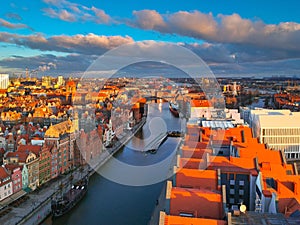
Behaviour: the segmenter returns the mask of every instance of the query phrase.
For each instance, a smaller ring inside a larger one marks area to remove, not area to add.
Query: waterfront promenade
[[[11,207],[11,210],[5,215],[0,218],[0,224],[11,225],[19,224],[26,225],[34,225],[39,224],[46,218],[51,214],[51,197],[58,192],[60,183],[69,183],[69,181],[71,174],[66,175],[62,175],[58,178],[54,180],[47,182],[44,186],[37,190],[26,195],[30,197],[23,203],[16,207]],[[77,171],[73,172],[74,180],[78,180],[82,174],[90,173],[90,176],[94,174],[95,171],[103,165],[132,138],[133,135],[145,124],[146,118],[144,117],[141,122],[136,125],[133,129],[129,131],[121,137],[119,137],[119,140],[115,142],[113,148],[105,148],[98,158],[93,159],[90,165],[86,166],[82,172]],[[90,167],[92,169],[90,172]]]

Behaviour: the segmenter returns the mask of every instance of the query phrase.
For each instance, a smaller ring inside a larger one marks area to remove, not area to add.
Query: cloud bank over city
[[[299,75],[300,41],[300,26],[299,21],[284,21],[264,22],[264,18],[260,18],[255,15],[245,17],[238,12],[224,13],[202,10],[196,3],[190,9],[166,11],[155,9],[155,5],[150,9],[138,7],[136,9],[128,7],[121,12],[107,6],[89,4],[83,0],[74,2],[63,0],[43,0],[36,6],[26,7],[14,3],[2,10],[5,16],[0,19],[0,44],[5,48],[0,57],[0,69],[5,72],[24,71],[25,68],[38,68],[55,62],[56,66],[42,71],[45,72],[59,74],[82,72],[99,56],[112,49],[121,45],[133,43],[137,41],[151,40],[157,42],[172,42],[177,45],[186,47],[202,58],[212,69],[218,75],[232,74],[247,75],[263,74],[272,75]],[[28,11],[36,12],[36,16],[40,21],[28,19]],[[70,66],[72,58],[76,66]],[[272,20],[275,14],[266,19]],[[25,51],[31,52],[26,55]]]

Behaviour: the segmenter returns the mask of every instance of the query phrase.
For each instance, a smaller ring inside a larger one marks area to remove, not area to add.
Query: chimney
[[[217,179],[218,177],[217,184],[217,189],[220,190],[221,190],[221,170],[219,169],[217,169]]]
[[[297,189],[300,189],[298,183],[296,182],[293,183],[294,187],[294,194],[297,195],[298,195],[300,190]]]
[[[222,211],[221,215],[224,216],[227,211],[226,208],[227,203],[226,198],[226,185],[222,185],[222,193],[221,191],[222,195],[222,208],[221,206],[222,210],[220,211]]]
[[[166,204],[165,202],[166,209],[166,213],[169,214],[170,212],[170,201],[171,197],[172,183],[171,181],[167,181],[166,190],[166,196],[165,194],[166,198]]]
[[[209,153],[205,153],[206,167],[207,168],[209,166],[210,162],[210,157]]]
[[[200,129],[199,132],[199,138],[198,142],[202,142],[202,129]]]
[[[180,155],[177,155],[176,166],[178,168],[182,166],[181,164],[180,166],[180,157],[181,159]]]
[[[283,165],[287,164],[285,154],[283,150],[279,150],[280,152],[281,157],[282,159]]]
[[[297,175],[298,175],[298,171],[297,164],[294,162],[293,164],[294,174]]]
[[[232,216],[231,212],[228,212],[227,215],[227,223],[228,225],[232,225]]]
[[[245,135],[244,130],[241,130],[241,137],[242,143],[245,143],[246,142],[245,137]]]
[[[176,186],[176,181],[177,173],[179,170],[175,165],[173,168],[172,184],[172,186],[176,187],[174,186]]]
[[[257,156],[254,158],[256,170],[259,172],[260,170],[258,161],[258,157]]]
[[[230,137],[230,155],[233,156],[234,155],[233,148],[233,137]]]

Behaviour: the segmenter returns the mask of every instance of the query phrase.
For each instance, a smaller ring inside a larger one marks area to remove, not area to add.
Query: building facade
[[[6,198],[13,194],[13,187],[11,178],[9,174],[5,168],[6,167],[0,167],[0,201],[1,201]]]
[[[51,159],[52,159],[50,150],[48,146],[44,145],[41,149],[39,159],[39,181],[40,185],[44,184],[45,183],[51,179]]]
[[[21,166],[22,174],[22,189],[25,190],[28,188],[28,170],[26,164],[25,164]]]
[[[262,110],[251,110],[250,121],[254,137],[258,138],[260,142],[266,144],[268,148],[275,150],[279,150],[284,151],[285,155],[288,160],[300,160],[300,112],[291,112],[288,110],[268,110],[264,109]]]
[[[22,171],[19,165],[5,165],[5,167],[10,174],[12,182],[13,189],[13,193],[15,193],[21,190],[22,190]]]
[[[9,74],[0,74],[0,89],[7,89],[9,85]]]
[[[53,177],[56,174],[62,174],[67,172],[71,170],[74,166],[74,153],[75,131],[72,122],[69,120],[50,126],[48,130],[45,132],[45,136],[44,138],[46,146],[50,147],[52,154],[52,167],[51,172]]]

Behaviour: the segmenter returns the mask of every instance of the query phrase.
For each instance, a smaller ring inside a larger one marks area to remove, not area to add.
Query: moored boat
[[[51,203],[51,207],[52,213],[53,218],[62,216],[72,209],[85,195],[87,193],[88,187],[89,176],[87,175],[82,178],[73,184],[69,190],[67,192],[52,199]]]
[[[171,112],[175,117],[179,117],[179,114],[178,107],[179,109],[178,105],[172,102],[169,102],[169,108]]]

